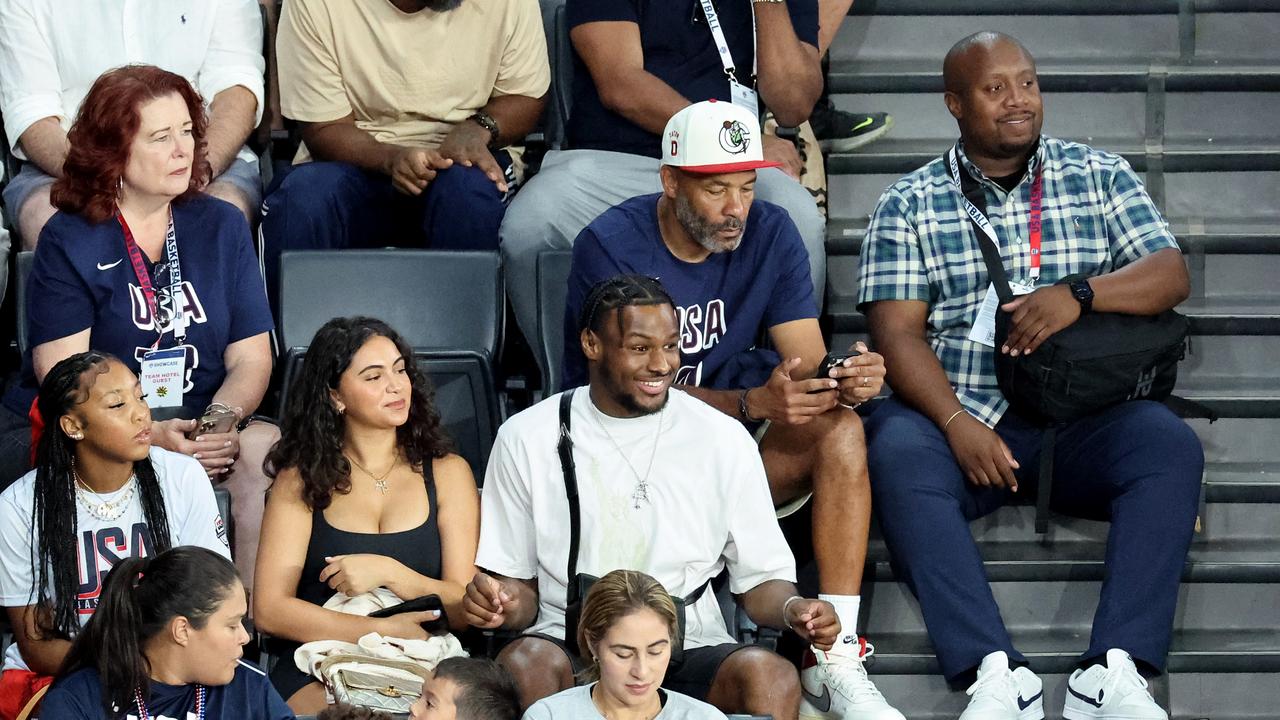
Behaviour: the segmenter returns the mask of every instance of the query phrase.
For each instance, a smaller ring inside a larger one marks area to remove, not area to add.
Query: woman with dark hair
[[[247,608],[246,593],[233,565],[224,557],[199,547],[178,547],[149,558],[132,558],[122,561],[107,575],[97,612],[71,646],[65,666],[44,701],[40,715],[51,720],[99,720],[197,717],[201,720],[283,720],[295,717],[260,670],[241,661],[242,647],[250,639],[242,624]]]
[[[199,545],[229,557],[224,529],[211,488],[199,463],[191,458],[153,446],[151,416],[137,378],[123,363],[108,355],[87,351],[59,361],[46,376],[39,395],[39,411],[48,424],[37,448],[37,467],[0,494],[0,602],[6,610],[17,640],[6,650],[0,684],[0,720],[16,716],[27,700],[62,665],[72,642],[100,602],[103,578],[114,565],[131,557],[149,556],[177,545]]]
[[[672,643],[676,641],[678,632],[677,610],[670,596],[658,581],[643,572],[627,570],[614,570],[598,580],[587,594],[582,607],[577,633],[583,668],[580,674],[589,684],[563,691],[534,703],[525,713],[524,720],[562,719],[604,720],[725,720],[725,715],[713,706],[682,694],[661,688],[671,657]]]
[[[3,398],[8,420],[27,415],[40,382],[57,361],[92,347],[113,353],[141,378],[154,414],[152,444],[197,458],[211,479],[223,482],[232,495],[237,525],[237,557],[250,588],[266,479],[261,468],[264,455],[279,434],[273,425],[258,422],[237,433],[235,424],[201,427],[201,416],[214,415],[240,422],[257,408],[267,387],[272,365],[269,332],[273,326],[246,218],[231,205],[200,192],[211,174],[206,155],[207,121],[200,96],[182,76],[149,65],[130,65],[105,72],[92,86],[71,129],[63,176],[52,187],[52,201],[60,210],[43,229],[29,277],[26,321],[31,348],[24,358],[22,381]]]
[[[383,587],[403,601],[438,594],[454,627],[466,627],[461,605],[466,583],[473,577],[479,518],[478,494],[470,467],[452,449],[432,404],[430,383],[415,364],[412,351],[400,335],[380,320],[359,317],[332,319],[319,330],[309,346],[299,375],[292,387],[279,441],[266,460],[275,480],[268,498],[259,556],[260,582],[253,597],[255,625],[269,634],[298,644],[318,640],[355,641],[370,631],[397,638],[426,638],[421,623],[436,619],[434,612],[407,613],[379,619],[341,613],[321,607],[337,592],[354,597]],[[272,671],[272,681],[297,713],[312,714],[326,706],[324,688],[294,666],[291,651]]]

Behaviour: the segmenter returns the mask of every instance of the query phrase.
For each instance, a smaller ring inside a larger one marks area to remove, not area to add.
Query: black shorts
[[[670,665],[662,684],[663,688],[691,696],[699,700],[705,700],[720,666],[726,658],[738,650],[753,646],[739,643],[728,643],[719,645],[685,649],[681,663]],[[585,669],[582,659],[571,654],[568,650],[563,640],[543,633],[527,633],[520,636],[544,640],[552,643],[562,650],[571,662],[575,675]]]

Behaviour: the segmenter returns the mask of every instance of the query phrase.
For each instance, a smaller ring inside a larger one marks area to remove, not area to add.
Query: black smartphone
[[[368,617],[375,618],[383,618],[405,613],[415,612],[436,611],[440,614],[437,619],[423,624],[424,629],[431,633],[444,632],[449,628],[445,609],[439,596],[435,594],[423,596],[386,608],[369,613]]]
[[[847,359],[861,354],[859,351],[853,350],[842,352],[830,352],[825,356],[814,377],[816,379],[825,379],[829,378],[828,373]],[[824,390],[810,391],[810,394],[824,392]]]

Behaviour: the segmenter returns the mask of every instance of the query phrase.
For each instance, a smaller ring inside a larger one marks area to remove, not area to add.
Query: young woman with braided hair
[[[106,573],[124,559],[155,554],[176,545],[197,544],[229,557],[225,534],[210,484],[198,461],[151,445],[151,416],[135,375],[116,358],[92,351],[72,355],[56,364],[46,376],[37,403],[48,424],[37,447],[37,467],[0,494],[0,600],[13,626],[16,642],[7,649],[0,678],[0,720],[15,716],[63,663],[72,640],[97,607]]]
[[[42,705],[41,716],[58,720],[81,720],[189,718],[204,720],[286,720],[294,717],[261,670],[241,661],[242,647],[250,638],[242,624],[247,608],[245,590],[232,563],[222,555],[200,547],[182,546],[145,558],[128,558],[117,565],[106,578],[97,611],[71,646],[64,668]]]

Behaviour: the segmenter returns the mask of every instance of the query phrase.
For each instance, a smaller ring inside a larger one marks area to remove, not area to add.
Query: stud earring
[[[73,434],[72,437],[73,439],[79,441],[77,440],[82,440],[84,436],[83,433],[77,433]]]

